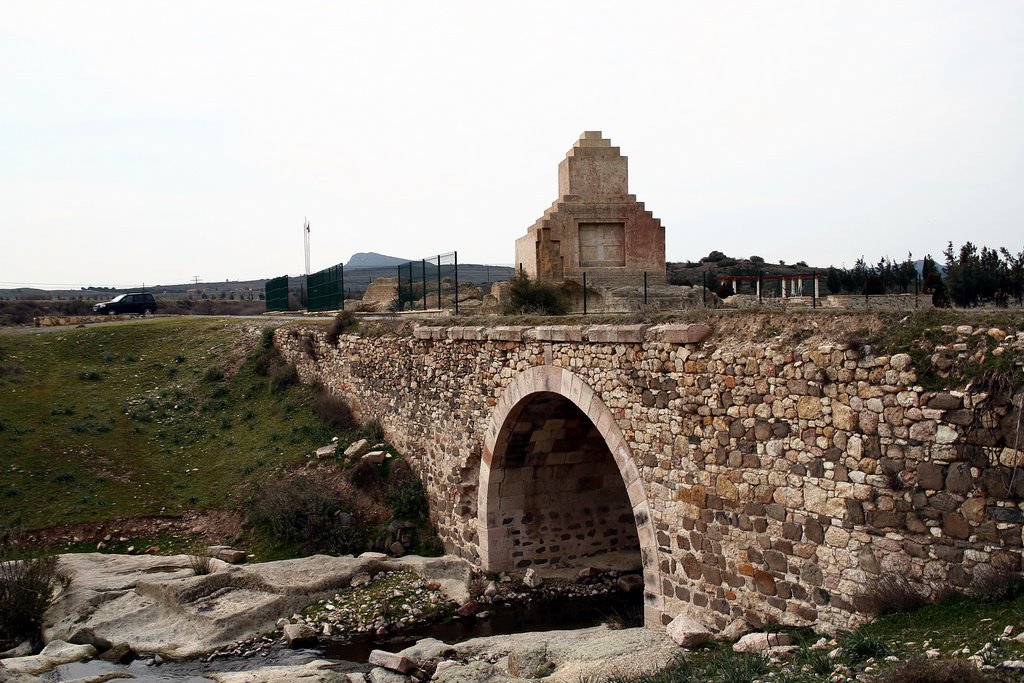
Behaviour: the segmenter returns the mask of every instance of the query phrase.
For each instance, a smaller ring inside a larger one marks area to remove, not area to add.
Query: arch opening
[[[633,511],[623,480],[609,447],[595,425],[579,407],[555,392],[540,392],[532,395],[520,403],[506,421],[490,463],[490,479],[487,493],[489,515],[499,525],[505,546],[504,552],[492,553],[490,571],[521,570],[528,568],[584,566],[589,561],[614,552],[615,556],[602,558],[610,566],[641,569],[640,543]]]

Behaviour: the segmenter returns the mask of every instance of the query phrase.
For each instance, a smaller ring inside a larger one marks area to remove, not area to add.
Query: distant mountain
[[[373,252],[361,252],[353,255],[345,265],[346,268],[373,268],[397,266],[408,262],[410,260],[381,254]]]
[[[945,265],[937,262],[935,264],[936,269],[941,277],[945,277],[946,275],[947,269]],[[924,260],[917,260],[913,262],[916,270],[919,275],[923,275],[923,268]]]

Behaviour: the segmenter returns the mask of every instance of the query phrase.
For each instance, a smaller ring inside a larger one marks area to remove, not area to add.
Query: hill
[[[411,260],[381,254],[374,252],[360,252],[353,255],[345,264],[345,268],[374,268],[396,266],[409,262]]]

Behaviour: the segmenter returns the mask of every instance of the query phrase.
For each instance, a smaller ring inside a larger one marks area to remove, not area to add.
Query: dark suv
[[[157,308],[157,303],[153,295],[149,293],[127,293],[118,296],[110,301],[94,305],[93,311],[102,314],[118,314],[131,313],[148,315],[154,313]]]

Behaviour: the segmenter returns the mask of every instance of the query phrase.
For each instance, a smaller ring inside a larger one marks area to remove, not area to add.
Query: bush
[[[362,425],[362,430],[365,437],[368,441],[374,444],[385,442],[385,436],[384,429],[381,423],[378,419],[374,419]]]
[[[268,376],[272,393],[277,393],[298,381],[298,376],[296,368],[293,364],[275,364],[271,365],[268,371]]]
[[[52,603],[58,588],[66,588],[70,580],[58,570],[59,560],[54,554],[22,560],[0,559],[0,639],[21,639],[26,638],[36,641],[40,640],[43,615]]]
[[[525,273],[520,272],[510,280],[509,299],[504,308],[504,313],[511,315],[565,315],[568,310],[568,302],[563,292],[553,284],[531,281]]]
[[[223,369],[218,366],[209,366],[204,374],[204,380],[208,382],[217,382],[223,380],[225,375]]]
[[[990,678],[970,662],[945,660],[929,660],[914,658],[903,664],[888,671],[882,680],[885,683],[980,683],[991,680],[1000,680]]]
[[[317,385],[313,401],[314,412],[323,420],[340,429],[348,430],[356,427],[358,423],[348,402],[342,397],[336,395],[323,385]]]
[[[330,345],[336,345],[339,337],[343,333],[351,331],[358,327],[358,319],[351,311],[343,310],[335,316],[327,333],[327,340]]]
[[[211,557],[205,553],[201,553],[199,554],[189,555],[189,561],[194,576],[207,575],[211,573]]]
[[[256,489],[250,499],[247,523],[256,532],[272,543],[282,545],[296,545],[302,553],[323,552],[342,554],[362,551],[365,547],[363,532],[351,512],[351,507],[340,493],[306,476],[301,475],[289,478],[277,478],[266,482]]]
[[[914,611],[928,603],[927,597],[913,586],[903,574],[884,573],[878,581],[855,598],[855,604],[859,610],[873,616],[880,616],[884,614]]]
[[[413,477],[405,480],[392,481],[385,493],[385,500],[392,507],[396,519],[416,523],[424,521],[428,516],[428,506],[425,489],[422,483],[418,478]]]
[[[365,460],[361,460],[348,471],[348,480],[358,489],[365,492],[373,492],[377,491],[382,487],[384,480],[379,466]]]

